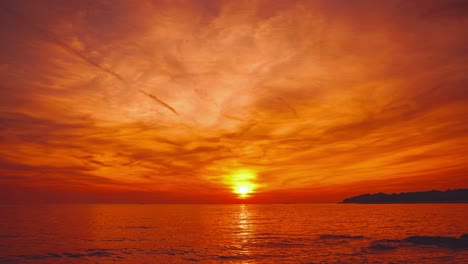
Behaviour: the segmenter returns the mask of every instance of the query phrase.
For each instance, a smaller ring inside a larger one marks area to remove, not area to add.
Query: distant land
[[[410,203],[468,203],[468,189],[457,189],[453,190],[440,191],[436,190],[417,192],[408,192],[387,194],[385,193],[365,194],[344,199],[341,203],[348,203],[371,204],[387,204]]]

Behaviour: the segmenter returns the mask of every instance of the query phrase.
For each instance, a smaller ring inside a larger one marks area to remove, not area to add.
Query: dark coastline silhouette
[[[365,194],[344,199],[341,203],[349,203],[372,204],[382,204],[405,203],[468,203],[468,189],[456,189],[454,190],[439,191],[437,190],[417,192],[395,193],[390,194],[382,193],[369,194]]]

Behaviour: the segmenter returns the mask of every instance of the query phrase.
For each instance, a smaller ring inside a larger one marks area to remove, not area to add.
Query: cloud
[[[0,55],[6,59],[1,67],[0,112],[0,182],[23,188],[41,189],[56,188],[91,199],[104,192],[120,202],[129,191],[133,200],[143,199],[167,201],[236,201],[226,178],[236,170],[249,169],[257,174],[258,192],[252,201],[275,201],[290,194],[292,200],[324,201],[321,196],[338,200],[349,193],[361,192],[413,190],[429,187],[434,188],[462,187],[466,181],[467,123],[466,62],[467,21],[460,1],[409,3],[398,1],[359,1],[352,4],[341,1],[226,1],[185,1],[170,4],[159,1],[125,1],[109,4],[52,3],[31,5],[20,1],[7,1],[3,5],[0,27]],[[82,193],[84,186],[93,189],[93,195]]]

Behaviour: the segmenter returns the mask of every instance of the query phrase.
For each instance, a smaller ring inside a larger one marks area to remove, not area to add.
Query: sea
[[[404,240],[412,236],[419,236],[431,240],[430,236],[459,237],[468,232],[468,204],[275,204],[187,205],[136,204],[82,204],[26,205],[0,205],[0,263],[300,263],[468,263],[468,249],[452,247],[445,244],[413,243]]]

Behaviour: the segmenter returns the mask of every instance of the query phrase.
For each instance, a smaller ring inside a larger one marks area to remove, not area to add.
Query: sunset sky
[[[466,1],[233,1],[149,1],[58,1],[5,0],[0,2],[0,202],[168,202],[172,203],[289,202],[336,202],[346,197],[363,193],[409,191],[468,187],[468,6]]]

